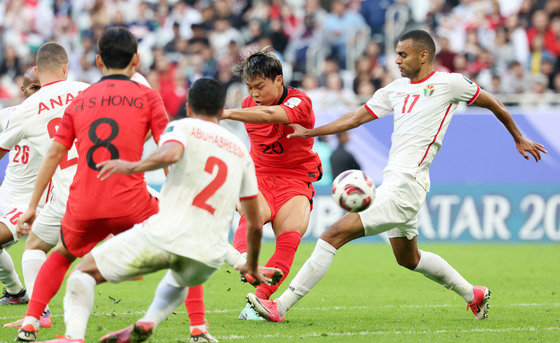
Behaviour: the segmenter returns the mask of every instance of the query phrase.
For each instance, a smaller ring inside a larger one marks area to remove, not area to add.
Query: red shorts
[[[259,191],[262,193],[271,211],[271,216],[270,221],[272,222],[275,216],[282,206],[293,197],[300,195],[306,196],[309,200],[312,208],[312,199],[315,193],[311,182],[298,179],[278,177],[274,176],[258,176],[257,178]]]
[[[116,235],[131,228],[136,224],[142,222],[159,211],[157,198],[151,197],[149,205],[143,210],[134,214],[122,217],[94,219],[92,220],[81,220],[74,218],[72,214],[67,210],[62,220],[61,229],[61,240],[66,249],[73,255],[77,257],[82,257],[90,251],[101,241],[111,234]]]

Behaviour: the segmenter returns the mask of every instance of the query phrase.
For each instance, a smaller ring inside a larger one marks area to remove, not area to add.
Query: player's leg
[[[204,293],[203,284],[188,288],[188,294],[186,298],[185,303],[190,323],[190,328],[191,340],[194,340],[198,342],[212,342],[216,341],[208,332],[205,318]]]
[[[18,333],[18,339],[25,341],[34,341],[40,325],[40,318],[46,306],[58,291],[71,264],[76,258],[65,247],[61,240],[56,246],[54,250],[49,256],[39,271],[28,307],[27,312],[20,329]]]
[[[248,299],[255,307],[257,311],[271,321],[282,321],[287,311],[313,288],[321,279],[325,275],[331,264],[338,249],[348,242],[361,237],[365,235],[361,219],[359,215],[354,213],[348,213],[340,219],[321,235],[312,254],[295,276],[287,290],[277,299],[273,301],[259,299],[251,294],[247,295]]]
[[[486,318],[488,306],[487,301],[491,292],[485,287],[478,286],[474,287],[456,270],[446,261],[438,255],[431,252],[419,250],[417,247],[417,237],[415,236],[411,239],[404,237],[395,237],[400,229],[389,230],[391,245],[398,264],[406,268],[420,273],[448,289],[452,290],[464,299],[478,319]]]
[[[23,287],[15,270],[12,258],[5,249],[7,248],[18,240],[17,234],[15,232],[15,225],[12,230],[4,223],[0,221],[0,282],[5,286],[6,290],[0,299],[0,305],[17,304],[27,304],[29,297],[26,291]]]
[[[275,251],[266,264],[266,266],[280,269],[283,273],[280,282],[274,285],[259,285],[254,295],[262,299],[269,299],[271,295],[275,292],[283,281],[288,275],[303,234],[306,232],[310,215],[310,203],[308,197],[301,195],[297,195],[288,200],[278,211],[273,220],[272,225],[276,238],[276,242]]]
[[[233,244],[236,250],[241,254],[245,254],[247,250],[247,231],[246,222],[244,217],[241,212],[241,217],[236,232],[234,233]],[[271,210],[267,201],[260,191],[258,194],[259,207],[261,216],[262,224],[266,223],[270,221],[271,215]],[[231,261],[237,257],[234,255],[228,256],[226,262],[232,265]]]

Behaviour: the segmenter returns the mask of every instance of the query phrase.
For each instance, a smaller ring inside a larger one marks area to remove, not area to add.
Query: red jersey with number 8
[[[112,75],[105,77],[82,92],[66,110],[54,140],[70,148],[75,140],[79,156],[77,172],[70,189],[67,208],[74,218],[81,220],[122,217],[140,211],[148,206],[151,196],[148,192],[143,173],[128,175],[115,174],[105,181],[100,181],[97,177],[99,173],[96,164],[111,159],[118,159],[136,162],[142,158],[143,146],[147,134],[150,129],[154,139],[157,143],[168,122],[168,119],[162,99],[157,91],[133,81],[123,75]]]
[[[255,165],[257,175],[267,175],[305,180],[309,182],[317,181],[322,175],[321,162],[317,153],[312,151],[314,139],[287,138],[288,134],[292,133],[293,129],[287,125],[277,123],[275,124],[244,124],[250,139],[251,145],[250,153]],[[291,123],[297,123],[308,129],[312,129],[315,123],[315,119],[310,98],[303,92],[294,88],[284,87],[284,92],[278,104],[285,110]],[[258,106],[249,95],[242,103],[242,108]]]

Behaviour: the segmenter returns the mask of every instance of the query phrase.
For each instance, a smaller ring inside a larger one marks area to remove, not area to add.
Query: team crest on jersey
[[[435,91],[435,87],[433,85],[429,85],[424,88],[424,95],[427,96],[431,96]]]
[[[286,106],[290,108],[293,108],[297,106],[301,103],[301,99],[297,98],[290,98],[283,104]]]

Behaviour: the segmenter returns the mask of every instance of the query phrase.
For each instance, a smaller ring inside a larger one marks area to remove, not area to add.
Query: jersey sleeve
[[[24,111],[16,110],[6,123],[6,127],[0,134],[0,150],[6,151],[10,151],[20,140],[24,138],[24,134],[25,124],[26,120]]]
[[[393,109],[387,95],[386,86],[376,91],[370,99],[363,105],[366,110],[376,119],[381,118],[393,112]]]
[[[246,154],[245,163],[245,167],[243,173],[243,177],[239,197],[240,200],[244,200],[253,198],[257,196],[259,191],[258,186],[254,164],[248,153]]]
[[[69,150],[71,149],[74,141],[76,137],[75,128],[72,114],[69,110],[68,106],[62,118],[62,120],[54,138],[54,142],[55,141],[62,144]]]
[[[188,129],[183,125],[179,122],[170,122],[167,126],[164,131],[161,135],[158,146],[162,146],[166,142],[174,141],[179,143],[186,147],[187,143]]]
[[[312,107],[311,100],[306,97],[293,96],[291,97],[287,97],[286,99],[280,106],[284,109],[288,116],[291,124],[296,123],[306,127],[313,123]]]
[[[452,100],[456,102],[466,102],[470,105],[476,100],[480,93],[480,87],[470,80],[462,75],[454,72],[451,76],[450,84],[451,90]]]
[[[152,132],[153,137],[156,143],[158,143],[161,135],[166,128],[169,121],[162,98],[157,91],[151,89],[149,93],[150,113],[150,121],[149,125]]]

